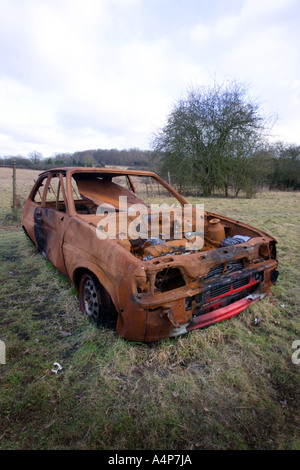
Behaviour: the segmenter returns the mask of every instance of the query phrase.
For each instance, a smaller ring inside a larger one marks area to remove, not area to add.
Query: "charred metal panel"
[[[47,235],[45,227],[43,221],[43,210],[41,207],[37,207],[34,212],[34,231],[36,242],[37,245],[41,252],[46,256],[47,250]]]
[[[107,203],[112,205],[117,208],[119,207],[119,196],[126,196],[128,199],[128,205],[137,204],[143,202],[133,192],[114,183],[110,181],[104,181],[97,179],[88,179],[78,178],[77,183],[80,194],[98,205]],[[76,180],[76,174],[75,177]]]
[[[66,269],[63,257],[62,249],[65,221],[65,215],[62,213],[50,208],[37,207],[34,212],[34,232],[37,246],[46,258],[56,266],[58,270],[64,274],[66,273]]]

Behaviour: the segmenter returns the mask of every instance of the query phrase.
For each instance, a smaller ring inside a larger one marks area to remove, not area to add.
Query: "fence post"
[[[12,177],[13,181],[13,203],[12,201],[13,216],[16,217],[17,213],[16,195],[16,162],[17,161],[13,160],[13,173]]]

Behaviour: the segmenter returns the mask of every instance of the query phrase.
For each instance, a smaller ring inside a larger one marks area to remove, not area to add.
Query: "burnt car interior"
[[[98,176],[94,174],[74,174],[72,178],[72,187],[76,197],[74,198],[75,206],[77,213],[86,214],[96,214],[98,205],[111,204],[117,212],[119,209],[119,196],[127,196],[129,205],[133,204],[142,203],[141,199],[135,194],[135,190],[129,178],[123,178],[119,176],[105,175]]]

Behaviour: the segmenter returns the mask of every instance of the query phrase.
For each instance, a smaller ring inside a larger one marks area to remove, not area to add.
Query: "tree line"
[[[232,165],[227,173],[222,174],[218,185],[215,179],[208,193],[213,194],[218,193],[227,196],[231,194],[238,196],[241,192],[250,197],[261,187],[278,190],[300,190],[300,146],[278,142],[271,145],[270,144],[248,155],[232,158]],[[11,166],[15,159],[18,168],[37,169],[42,171],[53,167],[72,166],[104,167],[108,165],[115,166],[125,166],[135,169],[153,170],[174,186],[184,195],[207,195],[206,183],[202,187],[202,180],[195,181],[197,177],[192,172],[185,174],[181,166],[168,164],[170,156],[161,154],[158,156],[156,152],[139,150],[113,150],[90,150],[69,154],[61,153],[49,158],[43,158],[41,154],[34,152],[27,158],[19,155],[0,158],[0,166]]]
[[[141,150],[137,148],[120,150],[116,149],[96,149],[79,151],[72,153],[58,153],[48,158],[44,158],[40,152],[32,151],[27,157],[19,155],[13,156],[3,156],[0,161],[0,165],[5,166],[12,166],[13,159],[16,161],[17,167],[30,169],[45,170],[54,167],[70,166],[91,167],[105,167],[106,165],[110,165],[132,167],[149,167],[152,163],[151,158],[153,153],[149,150]]]
[[[228,173],[223,175],[221,180],[218,185],[216,181],[206,190],[206,184],[202,186],[200,181],[194,183],[192,177],[187,177],[183,174],[178,174],[175,168],[166,164],[163,157],[160,156],[160,162],[161,166],[157,172],[167,181],[170,181],[183,195],[206,196],[215,194],[227,196],[232,195],[236,197],[242,193],[249,197],[253,197],[259,189],[280,190],[300,190],[300,146],[278,142],[264,148],[254,153],[243,160],[236,161]]]

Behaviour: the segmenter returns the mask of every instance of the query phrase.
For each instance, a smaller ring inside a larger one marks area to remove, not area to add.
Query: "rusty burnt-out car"
[[[70,167],[52,169],[41,173],[36,181],[23,210],[22,225],[26,234],[51,263],[70,280],[77,290],[82,311],[93,321],[99,325],[115,327],[120,336],[130,340],[150,342],[178,335],[230,318],[266,296],[277,278],[276,240],[262,231],[240,222],[206,211],[202,212],[202,246],[191,249],[188,242],[196,235],[194,211],[188,220],[189,233],[185,232],[173,212],[169,209],[170,230],[168,234],[163,233],[162,218],[163,211],[152,209],[151,201],[158,202],[166,201],[172,209],[174,200],[178,207],[185,207],[187,201],[167,183],[154,173],[145,171],[124,171],[119,169]],[[148,224],[142,237],[140,223],[134,225],[138,236],[130,236],[129,225],[140,219],[131,210],[136,204]],[[114,217],[115,237],[104,236],[110,216]],[[156,222],[157,233],[154,237],[150,226]],[[127,206],[121,206],[120,201],[127,201]]]

